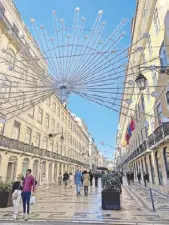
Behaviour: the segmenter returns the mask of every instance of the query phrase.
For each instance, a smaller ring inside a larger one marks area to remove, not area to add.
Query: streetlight
[[[51,132],[48,136],[49,136],[49,139],[55,137],[60,134],[61,134],[60,139],[61,142],[65,141],[64,140],[63,132],[61,133],[56,133],[52,134]]]
[[[140,91],[141,90],[145,90],[147,85],[147,78],[141,73],[140,72],[135,81]]]

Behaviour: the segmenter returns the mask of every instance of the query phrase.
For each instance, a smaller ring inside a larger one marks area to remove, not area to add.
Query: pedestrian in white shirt
[[[69,178],[69,183],[71,188],[72,188],[74,179],[74,177],[70,171]]]

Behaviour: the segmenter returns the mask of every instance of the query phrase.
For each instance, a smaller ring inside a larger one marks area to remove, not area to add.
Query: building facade
[[[86,148],[90,143],[88,132],[84,127],[80,125],[75,116],[67,109],[66,104],[62,104],[54,94],[53,94],[43,101],[38,103],[24,112],[11,118],[4,123],[1,117],[0,132],[0,177],[2,181],[13,181],[18,174],[24,174],[28,168],[32,169],[32,173],[41,184],[45,178],[45,182],[50,183],[57,182],[57,179],[60,172],[62,174],[66,171],[74,173],[77,167],[81,169],[89,169],[89,164],[87,160],[89,146],[87,151]],[[18,60],[15,63],[16,55],[21,57],[21,60],[26,58],[26,52],[21,52],[24,43],[22,38],[24,35],[24,40],[30,43],[32,49],[29,53],[30,55],[32,51],[36,51],[36,55],[41,55],[40,51],[35,45],[31,44],[33,40],[31,35],[23,22],[19,13],[12,0],[2,0],[0,3],[0,54],[1,60],[10,56],[7,62],[3,61],[0,68],[0,75],[4,72],[10,76],[9,66],[13,68],[12,76],[20,76],[20,79],[27,79],[26,71],[18,72]],[[32,70],[36,82],[36,76],[40,75],[35,73],[38,66],[37,62],[29,64],[29,60],[26,66],[27,70]],[[45,61],[41,56],[40,65],[47,70],[47,66]],[[2,92],[1,94],[1,100],[3,97]]]
[[[144,0],[137,2],[136,12],[133,20],[131,29],[132,33],[132,40],[131,47],[129,50],[129,56],[128,65],[126,69],[126,80],[121,108],[118,131],[117,134],[117,143],[116,164],[118,169],[120,169],[122,165],[124,172],[131,170],[133,170],[135,175],[135,179],[137,179],[137,175],[140,171],[142,178],[142,183],[144,172],[149,174],[150,186],[164,192],[169,193],[169,140],[168,142],[169,134],[169,84],[168,72],[169,58],[169,51],[168,47],[169,37],[168,29],[169,25],[169,0]],[[147,84],[144,90],[139,89],[135,81],[139,73],[142,73],[147,80]],[[134,85],[130,87],[130,85],[134,80]],[[130,99],[130,105],[129,103],[128,99]]]

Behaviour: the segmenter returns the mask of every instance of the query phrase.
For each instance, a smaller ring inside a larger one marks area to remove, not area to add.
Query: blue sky
[[[105,35],[110,35],[120,22],[124,18],[128,18],[128,26],[126,26],[127,36],[121,45],[125,46],[129,43],[130,39],[130,26],[131,20],[135,12],[136,0],[14,0],[16,5],[19,10],[24,21],[31,30],[30,18],[34,17],[38,25],[44,24],[48,28],[48,32],[53,27],[52,22],[52,10],[56,10],[57,16],[59,18],[64,18],[65,22],[68,27],[72,26],[75,8],[78,7],[80,8],[80,15],[85,16],[86,20],[86,27],[91,28],[93,25],[99,10],[103,10],[103,18],[106,22]],[[102,146],[100,143],[102,141],[106,144],[113,146],[115,146],[116,142],[116,134],[118,123],[118,115],[114,112],[81,98],[79,97],[73,96],[69,98],[69,107],[73,113],[80,117],[84,119],[89,129],[89,131],[94,137],[99,148],[106,156],[111,157],[114,150]]]

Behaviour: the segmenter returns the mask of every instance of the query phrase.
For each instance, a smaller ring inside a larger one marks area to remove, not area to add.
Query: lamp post
[[[140,72],[135,81],[140,91],[141,90],[145,90],[147,86],[147,78],[141,73]]]
[[[62,135],[60,136],[60,140],[63,144],[64,139],[63,132],[61,133],[56,133],[52,134],[51,132],[48,136],[49,136],[49,139],[57,136],[58,135]]]

